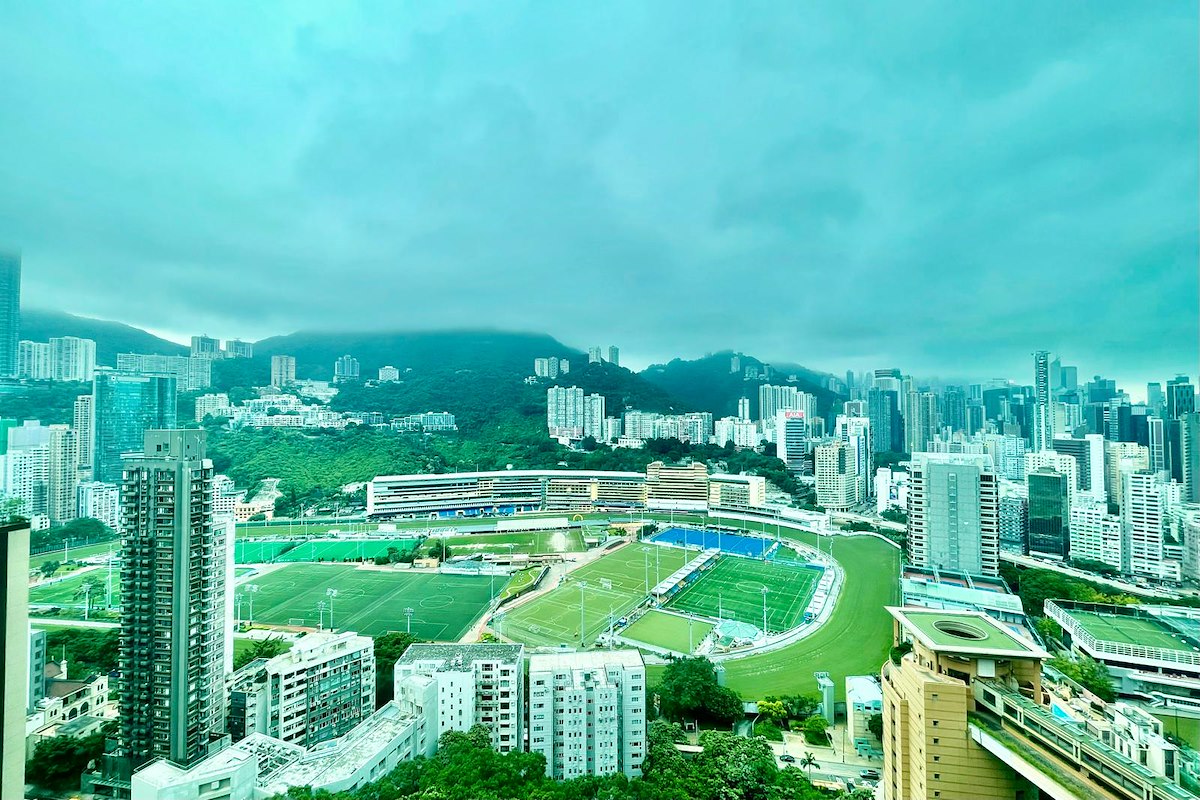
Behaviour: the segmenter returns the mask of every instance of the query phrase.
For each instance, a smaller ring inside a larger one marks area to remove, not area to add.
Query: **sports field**
[[[735,556],[721,556],[713,568],[706,571],[667,601],[667,608],[710,618],[732,619],[762,628],[764,621],[764,605],[766,609],[766,624],[769,632],[780,632],[795,627],[800,623],[822,573],[820,570],[780,564]]]
[[[1087,611],[1071,610],[1070,615],[1077,620],[1087,631],[1098,639],[1126,644],[1174,650],[1191,650],[1191,646],[1183,641],[1159,623],[1150,619],[1124,615],[1116,616]]]
[[[664,648],[680,653],[690,654],[715,626],[711,623],[688,619],[656,610],[650,610],[621,633],[625,638]]]
[[[418,543],[418,539],[380,539],[372,538],[352,539],[274,540],[259,538],[235,541],[235,562],[245,564],[289,562],[342,561],[346,559],[370,559],[387,554],[388,549],[393,547],[402,552],[414,549]]]
[[[532,555],[582,552],[586,550],[579,529],[553,530],[532,532],[467,534],[444,537],[452,555],[461,555],[482,553],[509,554],[525,554]]]
[[[769,695],[812,693],[816,691],[815,671],[830,671],[839,697],[844,696],[844,678],[848,675],[877,674],[892,644],[892,619],[883,607],[899,603],[898,571],[900,564],[900,550],[872,536],[834,537],[833,556],[845,569],[845,582],[830,619],[811,635],[780,650],[723,662],[726,670],[727,684],[748,699],[760,699]],[[791,537],[812,545],[817,538],[809,534],[787,533]],[[652,666],[647,668],[650,682],[656,681],[663,668]],[[822,539],[822,549],[828,552],[829,542]]]
[[[242,617],[249,617],[249,585],[259,586],[253,598],[253,619],[256,624],[318,627],[319,603],[326,602],[325,622],[328,626],[328,589],[338,589],[333,602],[335,627],[372,636],[407,630],[405,608],[414,608],[410,631],[420,638],[439,641],[456,641],[487,608],[493,591],[498,595],[504,588],[507,579],[476,576],[441,575],[433,572],[364,568],[353,565],[296,563],[271,572],[237,588],[242,600]]]
[[[82,610],[83,598],[79,593],[85,581],[90,579],[99,582],[98,593],[92,597],[92,609],[103,608],[107,591],[108,571],[106,567],[76,573],[51,583],[31,587],[29,591],[29,602],[35,604],[47,604],[67,606],[78,605]],[[120,595],[119,565],[114,565],[112,580],[112,595],[114,607],[119,604]]]
[[[590,563],[571,573],[557,588],[503,615],[502,632],[504,638],[534,646],[549,646],[580,642],[581,595],[583,599],[583,640],[589,644],[608,627],[610,616],[622,617],[645,599],[648,588],[683,565],[686,557],[695,557],[695,552],[687,553],[677,548],[635,545],[625,546]],[[580,583],[587,585],[581,590]]]

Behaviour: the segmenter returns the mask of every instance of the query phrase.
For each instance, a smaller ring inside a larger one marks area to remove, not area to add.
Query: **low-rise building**
[[[874,716],[882,714],[882,693],[878,676],[847,676],[845,680],[847,730],[857,752],[864,756],[882,755],[880,748],[882,743],[869,730],[869,720]]]
[[[425,742],[425,755],[433,755],[442,734],[448,731],[466,731],[476,724],[489,728],[493,749],[502,753],[522,750],[524,709],[523,646],[502,644],[418,644],[411,645],[394,666],[395,699],[407,710],[423,718],[428,735]]]
[[[1034,640],[1020,596],[1011,592],[1004,580],[997,576],[985,576],[942,570],[905,566],[900,574],[903,606],[942,610],[967,611],[981,611],[1003,625],[1010,633]]]

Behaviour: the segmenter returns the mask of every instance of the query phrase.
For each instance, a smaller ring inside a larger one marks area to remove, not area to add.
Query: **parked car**
[[[795,756],[786,753],[779,756],[779,761],[786,763],[792,763],[796,762]]]
[[[868,768],[860,771],[860,778],[877,781],[880,779],[881,775],[877,769]]]

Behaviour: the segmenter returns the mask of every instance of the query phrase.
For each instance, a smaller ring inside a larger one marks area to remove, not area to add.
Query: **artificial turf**
[[[457,535],[445,537],[445,541],[453,556],[483,553],[508,554],[555,554],[573,552],[581,552],[585,550],[582,535],[578,529],[527,532],[486,533]]]
[[[714,567],[705,571],[670,599],[666,605],[673,610],[710,618],[731,619],[763,628],[765,607],[767,631],[774,633],[790,629],[800,624],[822,572],[808,567],[786,565],[744,557],[727,555],[719,558]]]
[[[635,622],[621,632],[625,638],[689,655],[715,626],[711,623],[650,609]]]
[[[243,619],[250,618],[249,595],[253,593],[253,620],[255,624],[317,628],[320,615],[328,627],[329,588],[337,589],[337,596],[333,600],[334,626],[376,637],[389,631],[408,631],[405,609],[412,608],[411,632],[420,638],[437,641],[456,641],[485,610],[492,596],[504,590],[507,579],[503,577],[444,575],[433,572],[370,568],[351,565],[294,563],[272,571],[238,586]],[[319,603],[326,603],[324,615],[319,612]]]

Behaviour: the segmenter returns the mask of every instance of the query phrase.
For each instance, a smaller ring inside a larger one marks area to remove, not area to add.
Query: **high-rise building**
[[[737,418],[743,421],[748,421],[751,419],[750,414],[750,402],[748,397],[742,396],[744,397],[739,398],[737,408]]]
[[[121,479],[124,453],[140,451],[144,443],[144,435],[147,430],[175,428],[176,422],[176,380],[172,377],[143,375],[103,369],[95,372],[91,405],[92,417],[92,473],[95,480],[118,484]]]
[[[120,515],[119,488],[116,484],[88,481],[79,483],[77,487],[77,516],[97,519],[119,534],[122,530]]]
[[[998,509],[999,519],[999,546],[1002,551],[1022,555],[1028,553],[1028,508],[1029,504],[1026,487],[1022,485],[1005,482],[1002,486]]]
[[[523,751],[524,693],[523,646],[504,644],[418,644],[411,645],[393,667],[396,701],[425,719],[425,756],[433,755],[440,737],[448,731],[466,731],[476,724],[489,728],[492,748],[501,753]]]
[[[271,359],[271,387],[280,388],[296,383],[296,361],[294,356],[284,355],[273,355]]]
[[[209,417],[229,417],[233,414],[228,394],[224,393],[203,394],[195,399],[195,422],[202,422]]]
[[[94,453],[92,394],[79,395],[74,402],[73,409],[73,427],[77,437],[79,454],[78,459],[81,472],[81,479],[86,480],[90,478]]]
[[[231,340],[226,340],[224,353],[226,358],[253,358],[253,343],[243,341],[239,339],[233,339]]]
[[[199,356],[193,357],[146,354],[120,353],[117,357],[117,371],[155,376],[169,376],[174,378],[179,391],[195,391],[208,388],[211,384],[212,358]]]
[[[17,360],[20,325],[21,258],[19,254],[0,252],[0,377],[11,377],[17,375]]]
[[[605,413],[605,399],[603,395],[597,394],[592,394],[584,397],[583,404],[583,437],[592,436],[598,441],[603,441]]]
[[[3,469],[0,473],[0,493],[10,498],[21,501],[20,514],[28,517],[47,514],[49,474],[49,443],[50,429],[35,420],[27,420],[21,425],[4,425],[7,435],[6,446],[3,458]]]
[[[0,720],[0,798],[25,798],[25,718],[29,687],[29,630],[28,603],[30,528],[28,522],[0,524],[0,563],[4,582],[0,587],[0,620],[3,624],[0,653]]]
[[[785,463],[789,470],[796,474],[802,474],[805,470],[806,457],[809,451],[809,433],[808,420],[803,410],[782,410],[777,413],[775,420],[775,440],[777,457]]]
[[[89,339],[68,336],[51,338],[49,342],[52,368],[52,379],[60,381],[89,382],[93,379],[96,363],[96,341]]]
[[[912,459],[908,505],[908,546],[910,563],[918,567],[944,569],[992,576],[999,575],[999,500],[997,480],[990,458],[985,455],[955,454],[915,454]]]
[[[38,342],[26,340],[20,340],[17,345],[16,377],[27,380],[51,380],[53,373],[52,353],[49,343]]]
[[[1050,450],[1025,455],[1025,465],[1026,479],[1030,473],[1043,468],[1048,468],[1068,478],[1067,488],[1069,499],[1073,502],[1078,492],[1078,461],[1074,456]]]
[[[393,366],[388,365],[379,368],[378,373],[378,382],[394,382],[399,380],[400,370]]]
[[[947,386],[943,393],[942,403],[941,424],[949,428],[953,432],[974,433],[968,430],[967,396],[962,386]]]
[[[77,488],[79,481],[79,441],[75,430],[66,425],[50,425],[47,445],[48,453],[47,507],[46,512],[53,525],[60,525],[77,518]]]
[[[1032,553],[1054,556],[1065,560],[1070,557],[1070,486],[1074,479],[1045,465],[1027,472],[1028,500],[1028,550]]]
[[[1034,402],[1034,420],[1032,440],[1032,448],[1035,453],[1050,449],[1056,431],[1055,418],[1055,406],[1051,383],[1050,355],[1048,351],[1039,351],[1034,355],[1035,365]]]
[[[547,424],[549,435],[554,438],[582,439],[584,423],[584,394],[582,388],[552,386],[547,389]]]
[[[816,446],[814,453],[817,504],[829,511],[847,511],[866,499],[859,494],[860,485],[855,455],[844,441],[838,440]]]
[[[375,704],[376,672],[373,639],[351,632],[318,631],[298,639],[289,651],[269,659],[256,659],[238,670],[230,679],[227,730],[234,742],[258,732],[285,742],[309,747],[341,736],[371,715]]]
[[[335,361],[334,368],[334,382],[358,381],[360,377],[360,365],[358,359],[348,354],[340,357]]]
[[[873,478],[875,474],[873,449],[871,445],[871,436],[870,421],[868,417],[839,415],[835,421],[835,436],[847,444],[853,455],[858,476],[859,486],[857,493],[859,504],[865,501],[874,494]]]
[[[1180,475],[1184,500],[1193,503],[1200,503],[1200,412],[1193,411],[1183,414],[1178,421],[1180,430]]]
[[[1185,414],[1196,410],[1195,403],[1195,388],[1187,376],[1180,375],[1168,381],[1166,388],[1166,415],[1168,419],[1174,420]]]
[[[1164,563],[1166,556],[1165,550],[1166,500],[1162,478],[1146,469],[1121,473],[1123,488],[1121,506],[1122,536],[1122,570],[1129,574],[1159,579],[1167,577]]]
[[[1038,797],[1038,789],[1029,786],[1007,763],[988,751],[977,734],[979,699],[990,697],[995,704],[997,694],[1041,698],[1041,663],[1049,654],[982,612],[888,608],[894,620],[894,644],[909,646],[910,652],[894,661],[885,661],[882,671],[883,715],[883,797],[887,800],[938,798],[945,800],[1011,800],[1015,797]]]
[[[1146,441],[1149,450],[1150,470],[1157,472],[1166,472],[1168,468],[1167,460],[1166,431],[1163,418],[1157,417],[1146,417],[1147,436]]]
[[[557,780],[622,773],[629,777],[639,776],[646,753],[646,674],[641,654],[633,649],[568,653],[532,654],[529,660],[529,750],[545,756],[547,774]]]
[[[1102,562],[1119,570],[1123,569],[1122,556],[1122,525],[1120,517],[1108,514],[1107,504],[1088,497],[1072,505],[1070,512],[1070,553],[1072,559]]]
[[[1076,462],[1077,491],[1088,493],[1095,501],[1104,502],[1106,498],[1105,483],[1105,444],[1103,436],[1096,434],[1087,434],[1083,438],[1057,437],[1053,440],[1052,446],[1055,452],[1073,456]]]
[[[904,419],[905,435],[905,451],[910,453],[923,452],[940,427],[935,393],[929,392],[918,392],[909,392]]]
[[[222,354],[219,340],[215,338],[204,335],[195,335],[191,337],[190,354],[193,357],[210,358],[208,359],[220,358]]]
[[[619,346],[611,345],[608,349],[608,361],[615,366],[619,366]]]
[[[225,731],[226,705],[224,674],[227,563],[225,529],[214,526],[211,505],[212,462],[206,458],[204,430],[150,430],[145,432],[143,452],[126,459],[122,487],[122,514],[124,529],[121,576],[122,597],[119,663],[122,674],[120,694],[120,740],[123,752],[135,767],[155,758],[165,758],[185,768],[205,757],[221,740]]]
[[[1124,504],[1124,476],[1131,473],[1149,469],[1149,453],[1148,448],[1132,443],[1105,441],[1105,486],[1107,503],[1119,505]]]
[[[588,358],[589,364],[594,363],[600,363],[602,360],[602,352],[600,346],[589,347],[588,354]]]
[[[900,417],[897,392],[876,386],[868,392],[868,415],[873,438],[872,448],[874,452],[903,452],[903,423]]]

